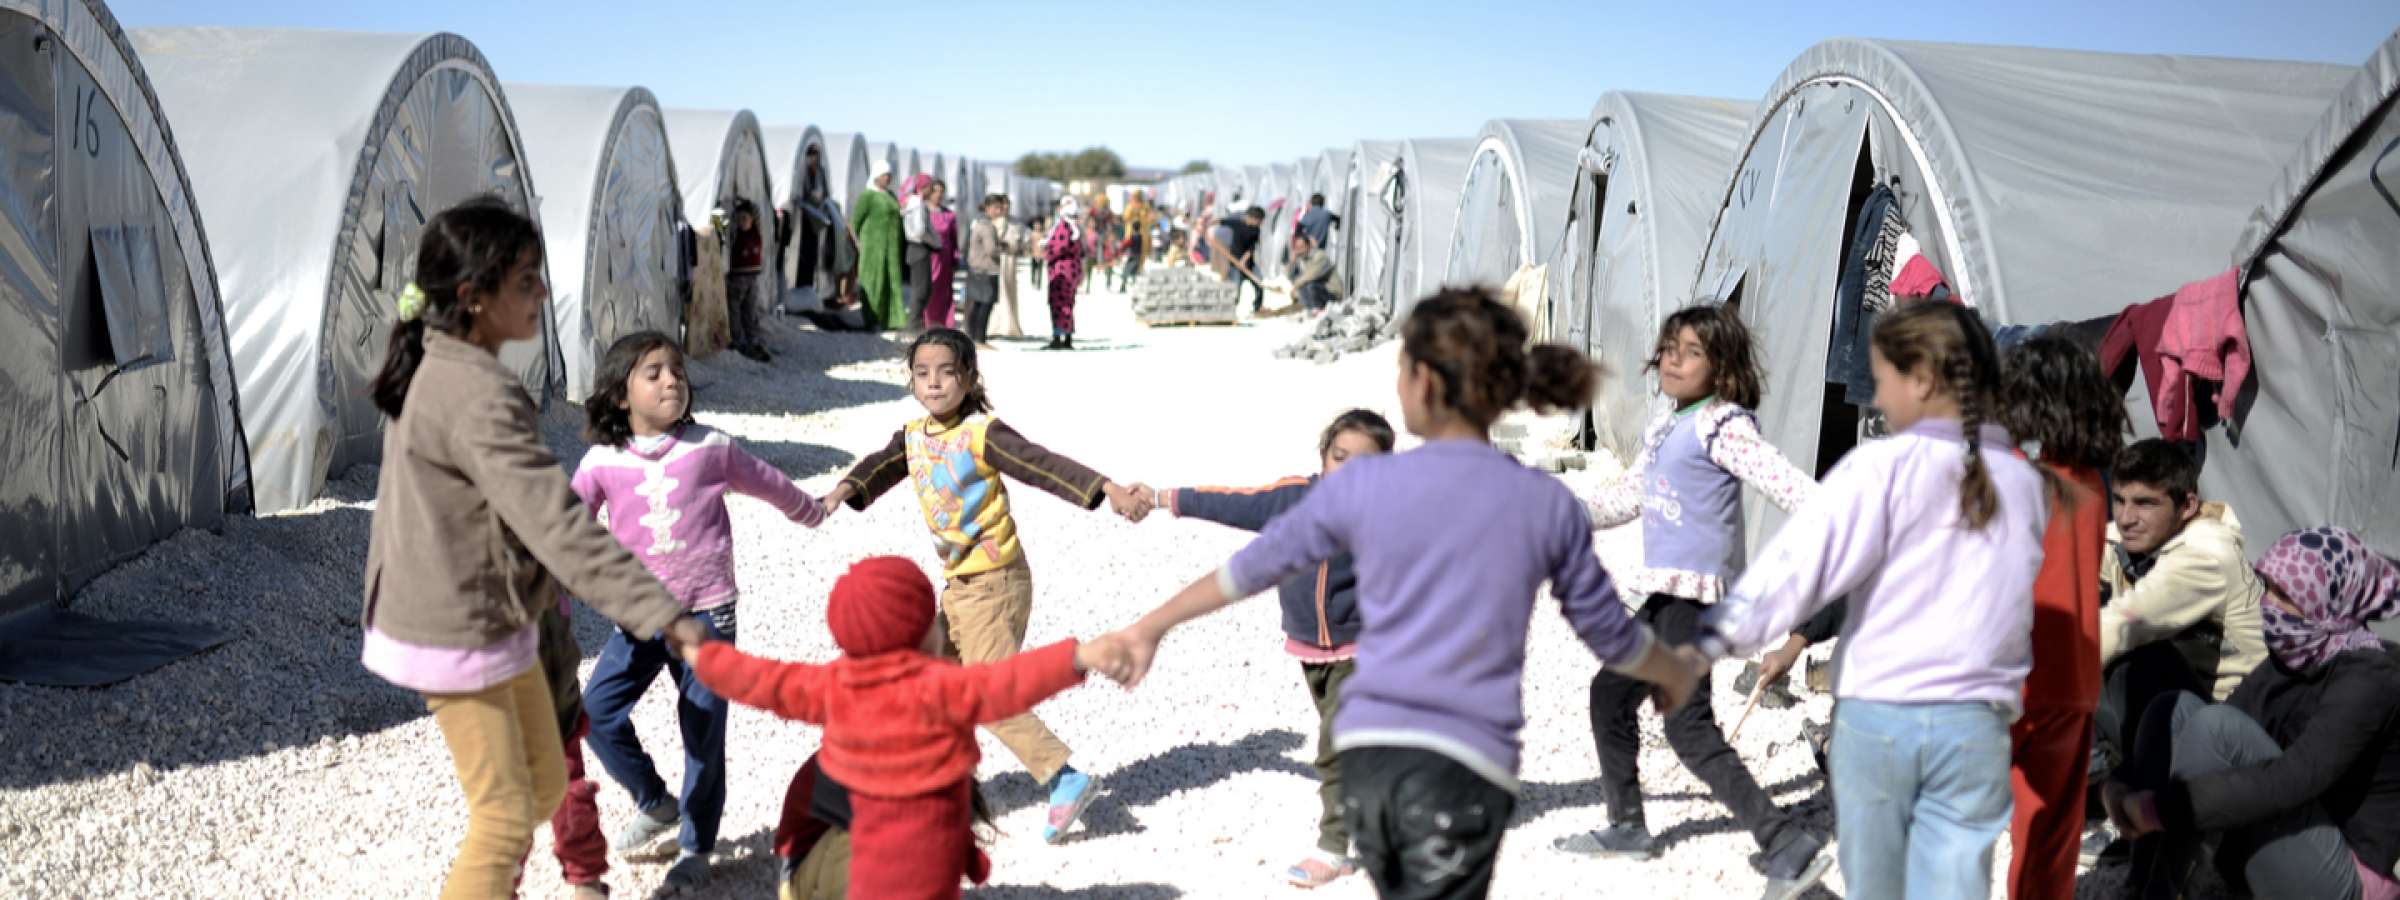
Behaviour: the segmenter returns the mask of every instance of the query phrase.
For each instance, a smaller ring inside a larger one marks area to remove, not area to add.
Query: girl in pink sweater
[[[586,402],[591,449],[574,475],[573,488],[593,511],[605,513],[611,532],[706,626],[711,639],[735,641],[737,592],[726,493],[741,493],[766,501],[792,521],[814,528],[823,518],[822,505],[775,468],[746,453],[727,436],[693,421],[684,358],[674,340],[656,332],[640,332],[615,341],[600,363],[595,394]],[[661,640],[642,641],[620,630],[613,633],[597,661],[585,698],[591,721],[590,746],[612,778],[630,792],[641,813],[615,836],[611,847],[625,854],[649,853],[680,825],[680,856],[665,878],[669,887],[686,888],[705,880],[725,800],[724,744],[730,706],[701,683]],[[641,745],[631,719],[634,706],[663,668],[681,690],[677,710],[685,749],[684,790],[680,808]]]

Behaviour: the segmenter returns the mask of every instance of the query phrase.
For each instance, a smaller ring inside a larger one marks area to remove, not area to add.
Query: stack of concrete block
[[[1393,328],[1389,306],[1372,297],[1335,304],[1315,322],[1309,337],[1275,352],[1276,358],[1305,358],[1321,363],[1331,362],[1343,355],[1366,351],[1390,335]]]
[[[1239,296],[1237,283],[1221,280],[1205,269],[1174,267],[1153,269],[1143,273],[1134,290],[1133,303],[1137,320],[1146,325],[1209,324],[1230,324],[1239,321]]]

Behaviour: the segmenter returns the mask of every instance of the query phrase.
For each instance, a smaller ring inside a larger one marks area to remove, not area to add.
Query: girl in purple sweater
[[[1596,560],[1584,507],[1562,483],[1491,446],[1488,429],[1502,413],[1524,402],[1552,410],[1586,405],[1601,373],[1579,352],[1551,344],[1527,350],[1528,330],[1519,316],[1481,289],[1451,289],[1420,301],[1404,326],[1398,387],[1405,427],[1426,443],[1408,452],[1352,460],[1321,483],[1219,571],[1198,581],[1119,635],[1127,654],[1105,673],[1130,686],[1143,678],[1166,632],[1348,551],[1356,562],[1361,621],[1354,674],[1343,687],[1333,732],[1344,778],[1344,812],[1363,867],[1384,897],[1473,898],[1486,896],[1516,796],[1525,643],[1537,591],[1548,581],[1574,631],[1605,665],[1660,687],[1660,705],[1672,709],[1688,698],[1705,668],[1696,653],[1662,645],[1626,614],[1608,574]]]
[[[606,351],[596,376],[600,387],[587,403],[589,450],[571,484],[589,509],[606,514],[611,532],[707,627],[710,639],[735,641],[737,588],[726,493],[742,493],[764,500],[789,519],[813,528],[823,519],[822,506],[781,472],[740,449],[729,437],[693,421],[682,350],[664,334],[645,331],[621,338]],[[639,640],[620,629],[612,633],[597,662],[585,697],[592,728],[588,742],[611,777],[630,792],[641,813],[611,841],[618,853],[647,853],[680,824],[680,855],[665,879],[671,887],[688,887],[705,879],[725,800],[725,739],[730,706],[698,681],[661,640]],[[684,792],[680,807],[641,745],[631,719],[634,706],[663,669],[672,676],[681,693],[677,709],[685,749]]]

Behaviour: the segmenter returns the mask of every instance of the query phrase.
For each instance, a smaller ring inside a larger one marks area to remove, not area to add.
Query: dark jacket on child
[[[1296,642],[1329,649],[1356,642],[1361,627],[1356,594],[1357,581],[1349,554],[1344,553],[1308,572],[1293,576],[1278,587],[1285,633]],[[1186,488],[1169,491],[1161,500],[1179,518],[1196,518],[1252,532],[1261,531],[1273,518],[1298,505],[1318,481],[1316,477],[1289,478],[1258,489]]]

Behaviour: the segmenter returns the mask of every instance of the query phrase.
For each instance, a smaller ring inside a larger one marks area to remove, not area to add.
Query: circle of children
[[[2042,335],[2001,354],[1977,316],[1952,302],[1922,301],[1884,314],[1871,333],[1875,401],[1893,435],[1860,445],[1816,484],[1762,440],[1752,416],[1763,382],[1741,321],[1707,302],[1668,318],[1649,364],[1673,410],[1657,419],[1627,477],[1589,497],[1495,449],[1487,432],[1513,406],[1566,411],[1588,403],[1602,373],[1583,353],[1530,342],[1526,322],[1483,290],[1449,289],[1419,301],[1401,329],[1398,406],[1421,446],[1395,454],[1391,425],[1363,410],[1341,416],[1318,441],[1323,472],[1248,493],[1122,485],[1030,441],[994,417],[970,337],[929,330],[908,347],[909,387],[925,409],[820,499],[693,418],[680,349],[653,333],[616,342],[588,410],[593,448],[569,480],[538,436],[534,406],[494,352],[539,335],[541,242],[534,223],[488,199],[445,210],[426,226],[410,298],[373,391],[389,422],[365,581],[365,666],[424,697],[452,756],[470,815],[443,896],[511,897],[539,821],[549,818],[566,878],[598,897],[609,853],[679,853],[669,885],[701,883],[720,830],[729,702],[824,726],[823,747],[793,779],[776,839],[785,897],[950,898],[988,874],[973,728],[985,727],[1050,791],[1046,840],[1064,838],[1100,788],[1031,710],[1094,672],[1137,686],[1176,626],[1273,587],[1281,591],[1285,643],[1319,712],[1320,841],[1287,875],[1306,888],[1364,871],[1382,897],[1483,897],[1517,800],[1526,633],[1543,584],[1602,668],[1589,689],[1608,820],[1560,851],[1646,859],[1659,850],[1643,819],[1636,716],[1647,700],[1665,715],[1668,743],[1758,843],[1768,898],[1795,897],[1839,864],[1852,898],[1984,897],[2000,833],[2013,839],[2012,896],[2070,897],[2086,824],[2086,769],[2096,737],[2113,772],[2096,794],[2131,851],[2136,886],[2179,890],[2206,859],[2235,887],[2292,898],[2391,897],[2400,808],[2400,666],[2363,625],[2400,607],[2400,567],[2337,527],[2285,534],[2251,567],[2234,514],[2196,497],[2194,463],[2163,443],[2136,443],[2090,351]],[[1137,520],[1157,509],[1259,532],[1246,548],[1120,632],[1023,650],[1034,584],[1004,479]],[[914,562],[890,556],[859,561],[833,584],[825,617],[842,655],[828,663],[776,662],[740,652],[726,493],[749,494],[809,528],[905,483],[917,495],[945,580],[939,596]],[[1728,745],[1708,701],[1710,663],[1765,651],[1760,680],[1778,683],[1813,637],[1803,625],[1842,601],[1829,769],[1838,843],[1779,809]],[[628,719],[635,700],[663,669],[675,678],[685,765],[680,794],[663,783]],[[618,625],[580,694],[562,587]],[[1645,566],[1621,583],[1599,564],[1591,532],[1640,519]],[[642,811],[604,841],[579,739]],[[1745,484],[1792,514],[1746,568],[1739,506]]]

